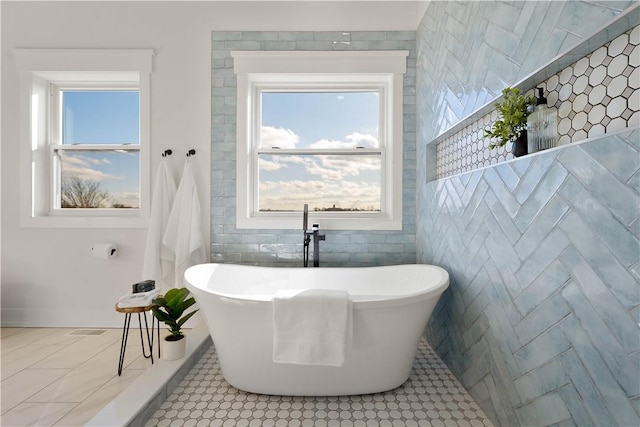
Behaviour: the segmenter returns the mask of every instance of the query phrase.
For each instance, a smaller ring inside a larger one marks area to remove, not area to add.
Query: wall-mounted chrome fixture
[[[171,155],[172,154],[172,150],[171,149],[167,149],[163,151],[162,156],[162,157],[166,157]]]
[[[194,156],[196,153],[195,149],[190,149],[186,154],[187,157]]]

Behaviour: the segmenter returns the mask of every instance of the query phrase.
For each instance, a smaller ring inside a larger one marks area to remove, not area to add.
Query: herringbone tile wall
[[[449,270],[453,282],[436,309],[427,334],[432,345],[497,425],[510,426],[578,425],[583,426],[638,426],[640,407],[640,269],[639,263],[640,211],[639,132],[635,130],[594,141],[551,151],[429,183],[435,172],[426,166],[434,163],[435,147],[427,145],[440,133],[497,96],[505,86],[514,84],[584,37],[592,33],[624,9],[634,6],[634,2],[579,1],[555,2],[488,2],[431,2],[417,32],[417,197],[416,238],[418,262],[440,264]]]
[[[451,285],[436,310],[428,332],[429,341],[485,411],[501,426],[546,426],[556,424],[586,426],[640,426],[640,333],[637,322],[640,318],[640,152],[640,131],[636,130],[598,140],[546,152],[431,183],[422,188],[421,223],[418,239],[428,242],[420,246],[418,260],[442,266],[451,273]]]

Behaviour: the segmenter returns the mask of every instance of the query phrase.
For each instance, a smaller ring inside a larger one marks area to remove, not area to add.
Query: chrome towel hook
[[[189,157],[195,155],[196,153],[195,149],[191,149],[187,152],[186,156]]]
[[[172,154],[172,150],[170,149],[166,149],[168,150],[164,150],[163,154],[162,152],[162,157],[166,157]]]

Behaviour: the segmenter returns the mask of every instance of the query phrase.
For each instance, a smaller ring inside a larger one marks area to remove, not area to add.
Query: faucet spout
[[[319,267],[319,252],[320,254],[319,245],[319,241],[323,241],[327,238],[324,234],[320,234],[319,228],[319,224],[313,224],[313,240],[314,244],[313,263],[313,267]]]
[[[306,267],[308,266],[309,254],[309,249],[311,238],[311,233],[307,231],[308,225],[308,204],[304,204],[303,211],[303,266]]]

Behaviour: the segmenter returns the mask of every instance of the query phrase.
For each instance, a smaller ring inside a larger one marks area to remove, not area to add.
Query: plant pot
[[[519,157],[528,154],[528,144],[527,131],[523,130],[518,137],[512,144],[512,153],[515,157]]]
[[[186,348],[186,336],[182,335],[180,339],[175,340],[173,336],[169,335],[163,339],[162,354],[162,360],[177,360],[182,358],[185,356]]]

